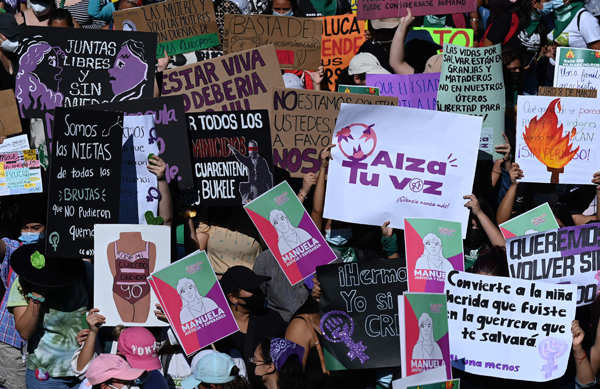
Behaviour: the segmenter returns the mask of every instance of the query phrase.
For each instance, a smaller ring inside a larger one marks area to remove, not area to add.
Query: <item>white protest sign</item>
[[[584,225],[567,227],[508,239],[506,245],[510,277],[532,280],[541,280],[558,284],[577,284],[577,305],[591,304],[597,296],[599,287],[598,273],[600,269],[600,223],[593,223]]]
[[[574,285],[561,285],[453,271],[448,276],[446,287],[451,356],[452,360],[465,359],[464,371],[474,374],[520,380],[542,382],[561,377],[565,372],[569,358],[572,340],[571,323],[575,316],[575,297],[576,289]]]
[[[478,150],[482,121],[481,117],[403,107],[342,104],[332,138],[337,147],[332,149],[332,159],[329,164],[324,216],[331,219],[361,224],[380,225],[387,220],[391,221],[390,227],[404,229],[404,217],[434,218],[462,222],[463,237],[466,232],[469,210],[465,208],[463,196],[471,193]]]
[[[596,99],[571,97],[533,96],[519,96],[516,131],[516,161],[524,172],[523,182],[574,184],[590,184],[593,172],[597,171],[600,164],[600,137],[597,133],[597,126],[600,121],[600,110]]]
[[[392,381],[392,389],[406,389],[411,386],[424,385],[438,382],[446,380],[446,366],[442,366],[424,371],[422,373],[402,378]]]
[[[18,135],[13,137],[7,138],[0,145],[0,153],[14,152],[18,151],[22,151],[30,148],[28,139],[26,134],[21,134],[23,135]]]
[[[553,87],[581,89],[600,89],[600,51],[582,48],[562,47],[558,47],[556,51],[556,65],[554,71]]]

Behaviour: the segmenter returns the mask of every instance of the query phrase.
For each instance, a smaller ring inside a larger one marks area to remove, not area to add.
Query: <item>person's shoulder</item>
[[[166,380],[162,373],[158,370],[152,370],[147,373],[141,386],[142,389],[168,389],[168,385]]]

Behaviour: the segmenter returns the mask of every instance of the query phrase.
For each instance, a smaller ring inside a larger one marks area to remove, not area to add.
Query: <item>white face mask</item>
[[[273,15],[278,16],[293,16],[293,11],[291,8],[289,11],[282,13],[276,12],[278,11],[273,10]]]
[[[39,15],[45,13],[50,8],[46,5],[43,5],[35,3],[31,3],[31,7],[33,11],[36,15]]]
[[[4,50],[4,51],[13,53],[16,52],[19,46],[20,45],[18,41],[12,41],[7,39],[3,41],[0,45],[0,49]]]

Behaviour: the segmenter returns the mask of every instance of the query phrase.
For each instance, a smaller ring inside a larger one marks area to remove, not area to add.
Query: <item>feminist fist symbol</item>
[[[354,342],[351,337],[354,329],[353,319],[345,312],[341,311],[331,311],[323,316],[320,323],[321,331],[325,339],[332,343],[338,343],[342,342],[347,346],[349,350],[347,354],[350,360],[359,359],[362,366],[370,357],[365,354],[367,347],[363,345],[362,341]]]
[[[547,362],[542,366],[541,371],[545,373],[545,378],[547,379],[551,377],[553,371],[557,369],[558,366],[556,362],[558,358],[564,354],[567,349],[567,344],[563,340],[549,337],[542,340],[538,347],[539,355]]]

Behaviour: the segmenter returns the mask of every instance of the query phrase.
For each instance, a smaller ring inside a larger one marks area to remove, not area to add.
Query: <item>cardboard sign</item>
[[[449,43],[458,46],[469,47],[473,47],[474,39],[473,29],[467,28],[432,27],[414,27],[413,30],[423,30],[428,32],[435,43],[443,47]]]
[[[548,203],[544,203],[522,214],[499,225],[500,230],[505,239],[539,232],[543,232],[560,228]]]
[[[466,0],[458,2],[443,0],[362,0],[358,2],[358,18],[362,20],[367,19],[397,18],[407,15],[407,9],[411,9],[412,16],[436,15],[440,15],[462,13],[468,13],[477,10],[477,2],[474,0]]]
[[[572,340],[571,323],[575,316],[575,286],[551,284],[539,281],[535,282],[460,272],[451,272],[446,283],[446,290],[451,357],[454,362],[464,358],[464,371],[473,374],[518,380],[542,382],[561,377],[565,372],[569,359]]]
[[[437,107],[438,111],[452,112],[482,116],[484,120],[481,132],[482,137],[491,136],[492,142],[484,143],[483,151],[493,155],[494,159],[500,158],[500,154],[495,152],[494,147],[504,143],[503,136],[504,131],[505,93],[502,65],[501,47],[499,44],[494,46],[478,48],[468,48],[447,44],[444,48],[443,60],[437,99]]]
[[[194,194],[194,205],[240,206],[248,203],[273,187],[273,170],[269,118],[268,111],[264,110],[250,111],[193,113],[187,114],[188,126],[194,164],[195,181]]]
[[[323,17],[323,34],[321,40],[322,47],[321,54],[321,63],[324,68],[324,76],[328,81],[328,89],[334,91],[339,77],[343,69],[348,67],[351,60],[356,54],[364,42],[365,38],[366,22],[363,20],[357,20],[356,15],[348,14],[343,15],[339,15]]]
[[[571,97],[578,97],[597,98],[597,89],[585,89],[563,88],[559,88],[543,86],[538,86],[538,96],[548,96]]]
[[[43,192],[40,164],[38,159],[36,150],[25,150],[5,153],[0,153],[0,196],[39,193]]]
[[[397,297],[398,303],[400,326],[400,336],[402,371],[404,377],[418,374],[424,371],[437,368],[445,365],[447,379],[452,379],[448,327],[448,316],[446,304],[446,298],[445,294],[423,293],[405,293]]]
[[[154,293],[151,293],[151,288],[147,278],[154,272],[170,265],[170,251],[171,235],[169,226],[134,225],[120,224],[96,224],[93,229],[94,237],[94,305],[106,319],[105,325],[114,326],[122,324],[128,327],[135,326],[168,326],[165,322],[158,320],[153,312],[155,306],[159,301]]]
[[[124,103],[97,105],[89,108],[93,109],[122,112],[126,115],[153,115],[154,121],[150,132],[140,135],[148,138],[149,144],[156,144],[159,150],[155,154],[161,157],[168,165],[165,174],[167,183],[176,182],[179,189],[191,188],[193,184],[193,174],[189,149],[189,143],[187,133],[187,125],[184,112],[183,96],[170,96],[151,99],[146,99],[131,101]]]
[[[390,227],[404,229],[404,216],[460,221],[463,238],[466,233],[469,210],[464,207],[463,194],[471,192],[477,155],[477,149],[482,118],[473,116],[393,106],[371,106],[352,104],[342,104],[333,135],[332,159],[329,164],[324,213],[326,218],[354,223],[380,226],[384,221],[391,220]]]
[[[80,109],[57,108],[55,114],[54,137],[49,176],[48,213],[46,248],[46,255],[50,257],[67,258],[91,257],[94,253],[93,248],[93,224],[118,222],[119,206],[122,131],[123,125],[123,113],[100,112]]]
[[[158,298],[176,336],[186,355],[190,355],[206,346],[232,334],[239,330],[228,302],[204,251],[197,251],[160,270],[153,273],[148,280]]]
[[[18,72],[16,76],[15,94],[20,112],[21,118],[51,118],[51,111],[57,107],[73,107],[110,102],[118,102],[152,97],[154,85],[156,54],[156,34],[139,32],[80,29],[76,33],[66,37],[64,28],[40,27],[24,27],[23,32],[23,46],[20,52]]]
[[[443,293],[445,280],[448,273],[453,270],[464,271],[463,243],[460,223],[442,220],[430,219],[404,218],[404,233],[409,292]]]
[[[595,223],[578,226],[568,227],[537,233],[507,239],[507,256],[510,277],[531,280],[544,280],[557,284],[572,283],[577,285],[576,301],[578,306],[592,303],[597,295],[599,286],[597,276],[599,270],[600,236],[600,223]]]
[[[184,101],[185,112],[224,111],[230,111],[260,109],[268,109],[272,88],[283,88],[284,85],[274,47],[267,45],[241,52],[227,55],[186,66],[164,71],[163,76],[162,95],[183,95]]]
[[[14,93],[12,89],[5,90],[0,90],[0,136],[4,137],[21,133],[22,129]]]
[[[271,133],[274,165],[286,170],[294,177],[302,177],[305,173],[318,172],[320,167],[320,152],[332,143],[331,136],[341,104],[346,103],[372,105],[397,105],[397,99],[392,97],[384,97],[292,89],[274,89],[271,110]]]
[[[317,276],[321,286],[322,293],[319,304],[322,315],[320,325],[322,333],[320,340],[327,369],[332,370],[359,369],[399,366],[400,362],[399,324],[397,313],[397,295],[406,291],[406,269],[396,261],[382,260],[372,260],[361,262],[341,263],[318,267]],[[347,333],[335,330],[345,328]]]
[[[367,74],[366,79],[366,85],[377,87],[380,91],[380,95],[397,97],[399,106],[432,110],[436,110],[436,102],[440,77],[440,73],[423,73],[419,74],[405,75],[392,74],[388,75],[372,74]]]
[[[556,52],[556,56],[557,62],[554,71],[554,77],[553,86],[563,88],[588,89],[598,90],[600,87],[600,79],[599,75],[600,67],[600,50],[595,50],[579,48],[563,47],[557,47]]]
[[[597,124],[600,120],[600,112],[597,107],[597,100],[587,98],[532,96],[519,96],[517,106],[516,143],[516,161],[525,173],[524,182],[576,184],[590,185],[592,175],[600,164],[600,139],[597,135]]]
[[[341,84],[343,85],[338,85],[338,89],[337,92],[345,93],[360,94],[379,96],[379,88],[367,86],[357,85],[345,85]]]
[[[229,54],[269,44],[275,45],[278,61],[282,69],[289,69],[307,70],[316,71],[320,64],[322,23],[316,19],[269,15],[249,15],[225,14],[224,19],[223,50],[225,54]]]
[[[156,58],[163,58],[165,50],[169,56],[191,52],[220,45],[214,7],[210,0],[168,0],[144,6],[115,11],[113,15],[115,30],[142,31],[157,33],[158,41],[156,53]]]
[[[314,274],[317,266],[328,264],[335,260],[336,256],[325,240],[287,182],[284,181],[243,207],[244,208],[292,286]]]

